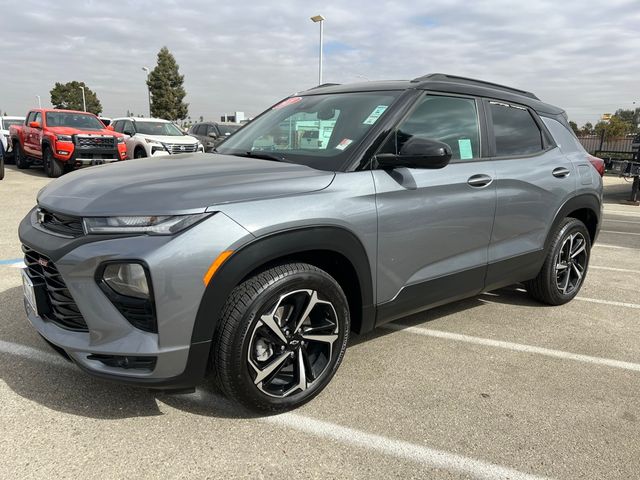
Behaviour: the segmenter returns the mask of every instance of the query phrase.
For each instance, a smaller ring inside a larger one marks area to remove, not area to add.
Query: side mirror
[[[431,169],[439,169],[444,167],[449,164],[452,156],[452,152],[451,147],[447,144],[439,141],[413,136],[403,144],[398,155],[390,154],[380,154],[376,156],[380,168],[394,168],[401,167]]]
[[[113,131],[114,131],[114,129],[113,125],[108,125],[107,127],[106,125],[106,130]]]
[[[211,138],[215,139],[219,136],[214,132],[213,131],[206,134]]]
[[[130,136],[134,136],[134,133],[130,131],[126,130],[122,132],[124,133],[122,134]]]
[[[29,121],[29,127],[34,128],[39,128],[41,127],[40,122],[35,121],[31,121],[30,123]]]

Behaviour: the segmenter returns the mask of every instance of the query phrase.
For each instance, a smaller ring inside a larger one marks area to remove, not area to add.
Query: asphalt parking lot
[[[546,307],[530,301],[518,286],[482,295],[400,320],[365,337],[353,337],[341,369],[325,391],[311,403],[294,412],[270,417],[256,417],[232,405],[208,385],[189,395],[162,395],[90,378],[53,352],[28,324],[23,311],[19,262],[21,252],[16,230],[19,221],[34,204],[36,192],[49,181],[40,170],[19,171],[10,165],[0,186],[3,226],[0,232],[0,478],[272,478],[278,475],[309,478],[638,478],[640,460],[640,208],[618,204],[631,188],[622,179],[606,178],[605,218],[599,240],[592,253],[588,278],[578,298],[563,307]]]

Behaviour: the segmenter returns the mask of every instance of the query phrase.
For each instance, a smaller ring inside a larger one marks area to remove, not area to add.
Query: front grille
[[[172,154],[187,153],[192,153],[197,151],[198,145],[197,143],[189,144],[173,144],[165,143],[164,145],[168,151]]]
[[[36,213],[38,222],[42,227],[55,233],[73,237],[78,237],[84,235],[84,231],[81,217],[71,216],[53,212],[40,208],[39,207]]]
[[[34,279],[41,279],[45,282],[50,311],[41,315],[44,320],[47,320],[69,330],[80,331],[88,331],[86,323],[70,293],[62,277],[53,262],[45,256],[28,247],[23,245],[22,249],[25,255],[24,261],[30,276]]]
[[[80,148],[105,149],[113,150],[115,147],[115,136],[81,135],[75,135],[75,145]]]

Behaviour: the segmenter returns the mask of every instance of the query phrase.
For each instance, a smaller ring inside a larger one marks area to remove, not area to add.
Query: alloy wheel
[[[339,320],[332,302],[320,299],[316,290],[303,289],[289,292],[280,296],[275,302],[256,322],[250,337],[247,355],[248,366],[255,386],[264,394],[280,398],[304,391],[311,387],[326,374],[332,358],[335,343],[339,336]]]
[[[555,259],[555,268],[556,286],[560,293],[564,295],[569,295],[576,291],[582,283],[587,265],[587,241],[581,232],[576,232],[569,235],[564,239]]]

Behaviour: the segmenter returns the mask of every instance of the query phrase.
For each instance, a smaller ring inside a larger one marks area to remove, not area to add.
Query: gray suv
[[[551,306],[568,302],[578,293],[587,272],[590,250],[600,228],[602,191],[601,160],[588,156],[572,133],[563,110],[540,101],[534,94],[486,82],[434,73],[409,81],[388,81],[346,85],[323,85],[282,100],[228,139],[214,154],[188,154],[102,166],[75,172],[51,183],[38,194],[37,205],[18,227],[27,265],[23,273],[25,304],[30,322],[50,344],[91,375],[158,389],[190,390],[209,373],[228,396],[251,408],[268,412],[296,407],[316,396],[328,383],[341,363],[351,332],[366,333],[380,325],[432,307],[523,281],[531,296]]]

